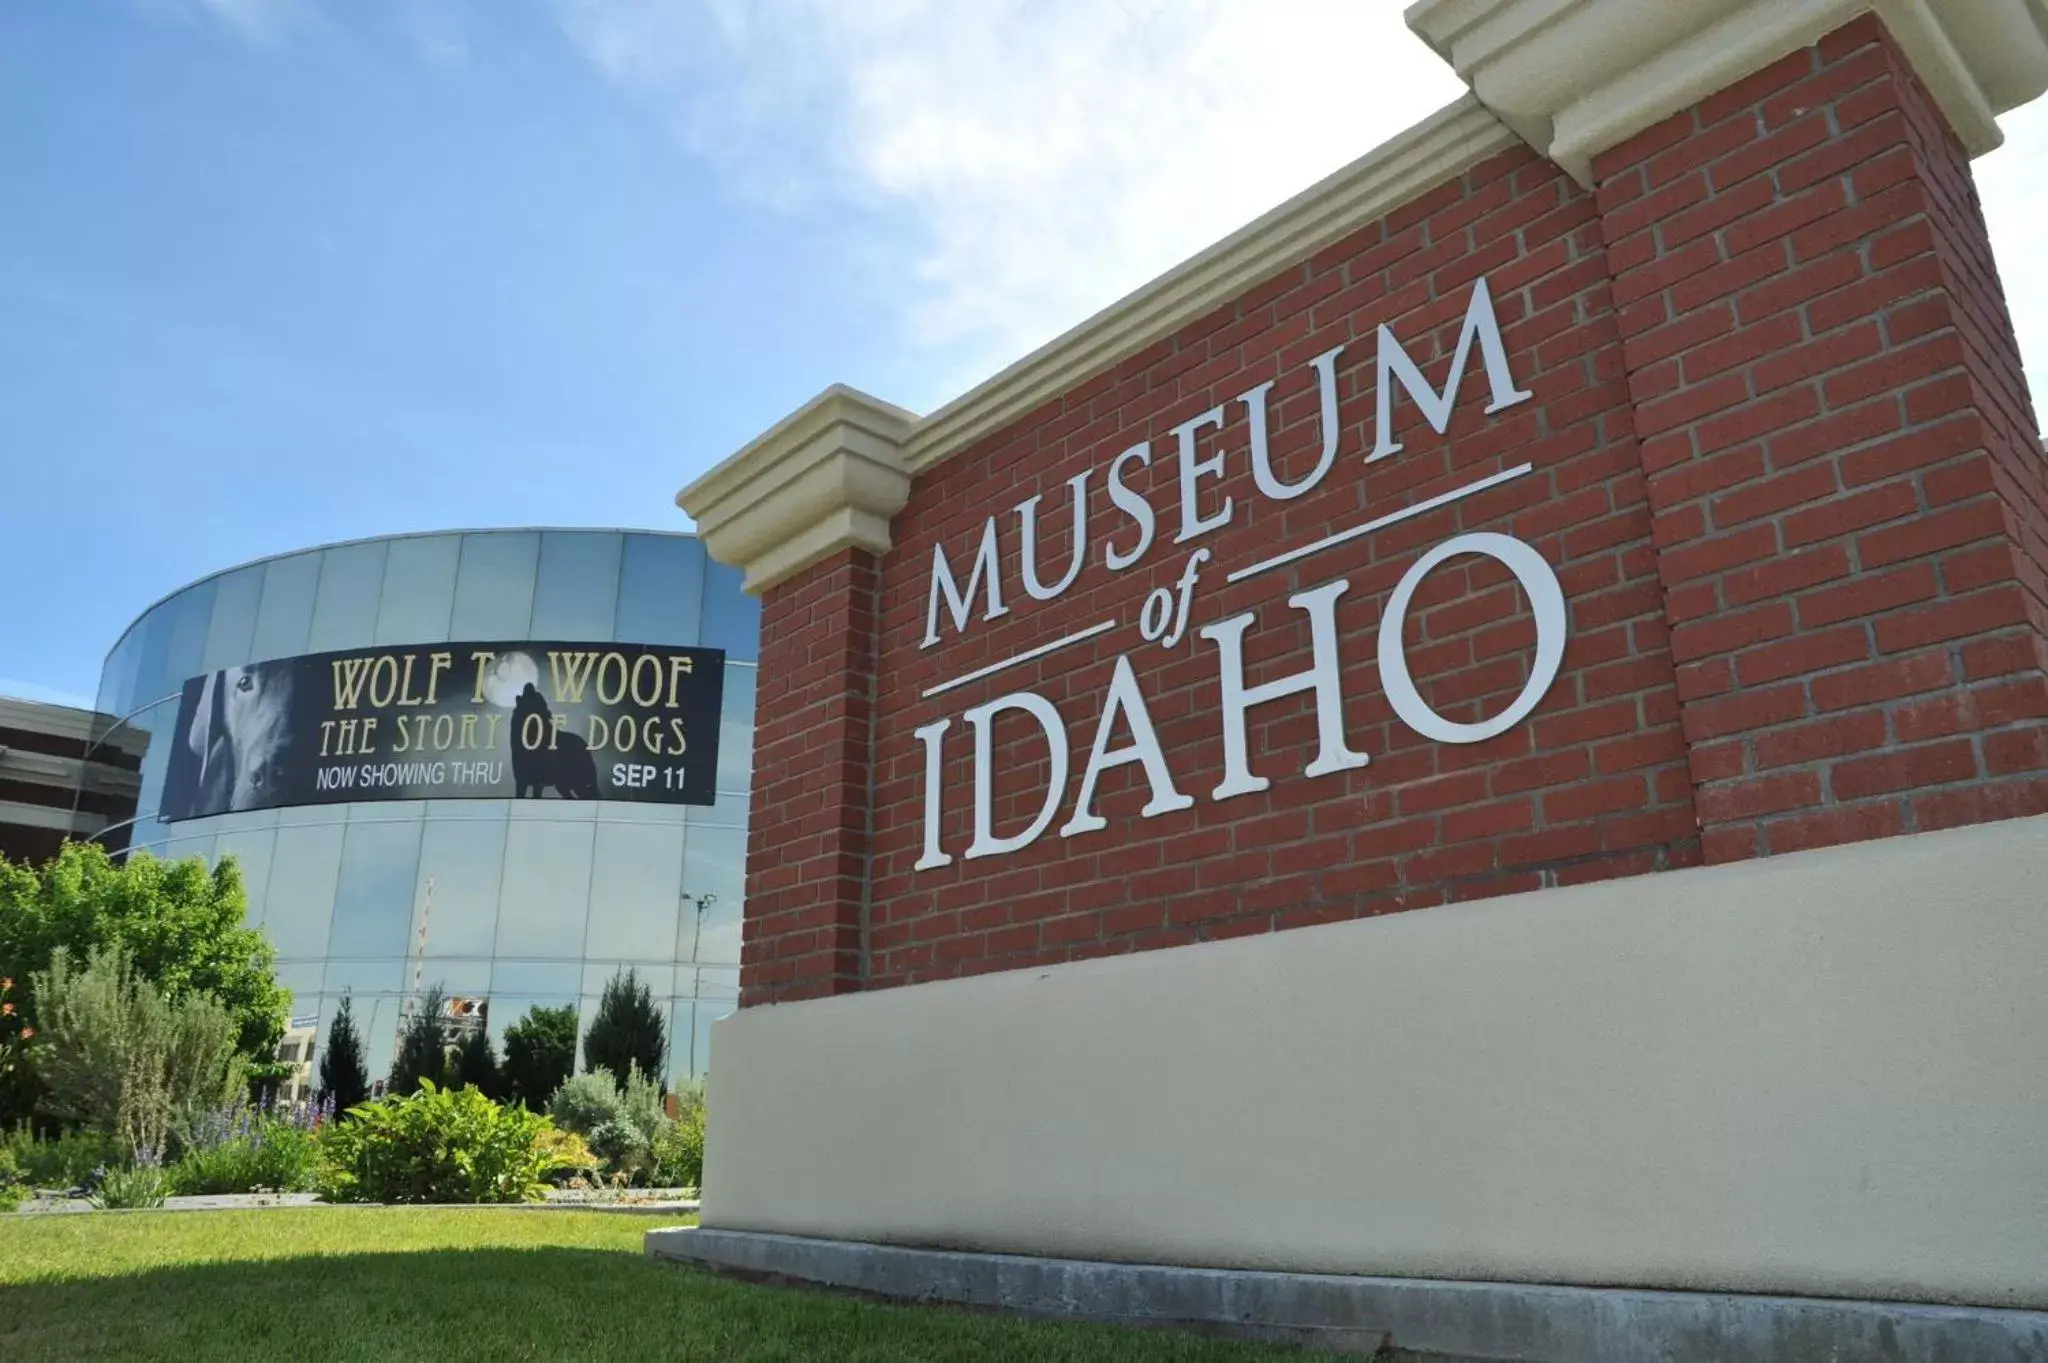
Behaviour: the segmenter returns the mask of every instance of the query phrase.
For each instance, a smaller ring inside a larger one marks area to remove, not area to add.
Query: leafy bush
[[[69,1189],[87,1184],[97,1168],[126,1163],[126,1152],[120,1140],[105,1132],[75,1131],[40,1138],[26,1122],[0,1133],[0,1152],[13,1161],[30,1188]]]
[[[542,1132],[540,1144],[551,1164],[550,1179],[556,1183],[595,1176],[599,1168],[599,1161],[581,1135],[550,1124]]]
[[[145,1209],[162,1207],[170,1187],[165,1173],[153,1158],[145,1158],[153,1152],[143,1151],[144,1157],[131,1166],[100,1169],[89,1197],[93,1206],[100,1209]]]
[[[474,1089],[444,1090],[425,1078],[416,1094],[388,1097],[356,1108],[354,1120],[325,1125],[317,1136],[322,1160],[317,1180],[320,1193],[330,1201],[405,1203],[486,1202],[498,1203],[536,1200],[543,1193],[547,1176],[558,1168],[559,1149],[545,1137],[549,1120],[516,1107],[501,1107]]]
[[[663,1107],[663,1092],[661,1086],[646,1072],[635,1070],[620,1091],[620,1116],[650,1141],[657,1131],[669,1121]]]
[[[649,1179],[655,1186],[701,1188],[702,1182],[705,1139],[704,1114],[701,1105],[693,1109],[686,1109],[678,1119],[666,1122],[653,1138],[649,1152]]]
[[[320,1159],[314,1134],[324,1110],[283,1113],[244,1110],[219,1112],[186,1136],[183,1156],[166,1171],[173,1191],[180,1195],[310,1191]]]
[[[31,1191],[27,1185],[25,1175],[11,1150],[0,1146],[0,1213],[13,1212]]]
[[[595,1070],[566,1079],[557,1089],[548,1103],[548,1111],[555,1124],[589,1138],[600,1126],[625,1119],[625,1107],[619,1089],[608,1071]]]
[[[648,1136],[627,1120],[614,1119],[602,1123],[588,1134],[587,1140],[590,1151],[611,1170],[631,1177],[646,1168],[650,1142]]]

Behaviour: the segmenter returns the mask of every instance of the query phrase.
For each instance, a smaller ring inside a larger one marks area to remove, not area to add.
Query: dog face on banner
[[[288,738],[289,673],[280,667],[244,666],[217,671],[205,681],[187,743],[202,762],[196,809],[210,813],[251,809],[265,804],[281,777],[282,761]]]

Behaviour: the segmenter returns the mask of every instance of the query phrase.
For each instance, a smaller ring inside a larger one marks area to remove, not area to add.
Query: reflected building
[[[710,1023],[736,1006],[759,622],[758,602],[741,591],[739,572],[708,560],[695,536],[632,531],[516,530],[414,535],[358,541],[260,560],[203,579],[159,601],[135,621],[107,657],[96,708],[105,717],[94,753],[141,767],[138,814],[95,835],[111,849],[238,860],[248,888],[249,919],[274,942],[296,1022],[322,1039],[344,993],[350,995],[374,1080],[389,1068],[401,1013],[419,986],[441,983],[451,995],[486,1000],[494,1040],[532,1005],[576,1005],[586,1026],[604,983],[623,966],[651,984],[669,1019],[671,1077],[704,1072]],[[463,640],[535,640],[722,649],[724,656],[714,803],[682,805],[606,799],[407,799],[247,809],[167,823],[158,818],[186,680],[253,663],[347,649],[397,649]]]

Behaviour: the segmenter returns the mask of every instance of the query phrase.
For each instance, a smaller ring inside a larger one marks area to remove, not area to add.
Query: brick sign
[[[743,998],[754,1003],[1155,948],[2048,810],[2043,624],[2048,618],[2048,478],[1961,143],[1883,28],[1866,17],[1572,166],[1539,155],[1469,101],[928,419],[835,389],[684,493],[715,552],[744,566],[765,607]]]

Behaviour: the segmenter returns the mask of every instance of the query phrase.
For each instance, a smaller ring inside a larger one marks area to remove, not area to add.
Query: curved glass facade
[[[98,841],[166,856],[236,857],[247,883],[250,920],[273,940],[296,1017],[318,1016],[321,1038],[343,992],[352,994],[374,1080],[389,1068],[400,1010],[415,984],[442,983],[451,994],[487,998],[493,1038],[534,1004],[576,1004],[586,1024],[605,980],[631,965],[668,1008],[671,1076],[704,1071],[710,1022],[735,1008],[759,625],[758,603],[740,591],[740,573],[709,560],[694,536],[643,532],[512,529],[356,541],[249,563],[198,582],[162,600],[137,619],[107,657],[96,708],[119,719],[98,743],[142,755],[139,817],[101,832]],[[168,825],[156,820],[183,682],[206,671],[313,652],[473,639],[523,639],[707,646],[726,651],[715,806],[688,806],[578,800],[443,800],[340,804],[223,814]]]

